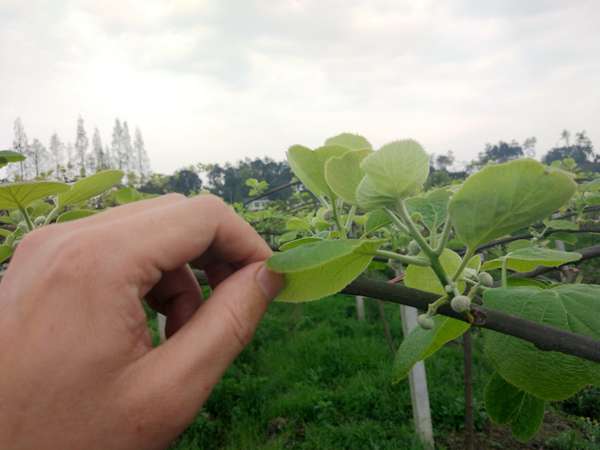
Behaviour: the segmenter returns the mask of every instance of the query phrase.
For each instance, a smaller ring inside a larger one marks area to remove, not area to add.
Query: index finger
[[[220,199],[212,195],[200,195],[145,212],[123,218],[118,224],[119,232],[115,238],[113,231],[113,244],[121,248],[127,248],[129,254],[138,259],[137,263],[149,262],[162,272],[173,270],[191,261],[196,261],[200,266],[215,261],[230,263],[239,268],[254,262],[263,261],[271,255],[271,250],[255,230]]]

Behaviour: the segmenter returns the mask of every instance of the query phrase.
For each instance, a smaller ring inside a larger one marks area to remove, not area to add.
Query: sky
[[[346,131],[364,134],[376,148],[392,140],[413,137],[429,152],[439,154],[452,149],[459,161],[473,159],[487,143],[536,136],[538,156],[557,143],[561,130],[585,130],[600,149],[600,3],[596,0],[457,0],[451,1],[311,0],[0,0],[0,147],[11,147],[14,120],[20,116],[30,139],[36,137],[47,144],[52,133],[57,132],[63,141],[74,141],[77,116],[83,116],[89,136],[97,126],[105,143],[110,143],[113,123],[117,117],[142,131],[154,171],[168,173],[189,164],[234,161],[247,157],[285,158],[285,150],[295,143],[317,148],[327,137]]]

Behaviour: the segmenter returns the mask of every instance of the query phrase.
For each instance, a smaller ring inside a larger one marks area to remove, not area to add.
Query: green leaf
[[[336,136],[328,138],[325,142],[325,145],[328,146],[335,145],[347,148],[351,150],[355,150],[372,149],[372,147],[368,140],[362,136],[357,134],[347,133],[342,133]]]
[[[340,156],[350,151],[348,148],[335,145],[321,147],[313,151],[306,147],[295,145],[288,150],[287,156],[290,167],[294,173],[307,188],[317,196],[333,195],[325,179],[325,164],[329,158]]]
[[[59,193],[69,189],[68,185],[58,182],[38,181],[40,182],[25,182],[0,185],[0,209],[9,209],[25,208],[36,200],[42,199]]]
[[[406,201],[406,205],[410,214],[420,213],[423,218],[422,222],[429,231],[434,232],[446,221],[448,205],[452,193],[445,189],[436,189],[421,196],[408,198]]]
[[[577,243],[577,235],[571,233],[565,232],[554,232],[549,236],[550,242],[559,240],[569,244],[574,245]]]
[[[12,231],[2,228],[0,228],[0,237],[2,237],[6,238],[12,234]]]
[[[529,342],[488,330],[484,330],[485,342],[484,348],[485,353],[501,376],[509,383],[524,391],[544,400],[563,400],[569,397],[588,384],[597,383],[600,376],[600,365],[574,356],[567,355],[557,352],[541,351]],[[483,300],[486,307],[540,323],[600,340],[600,286],[579,284],[574,284],[540,290],[529,288],[490,289],[485,291]]]
[[[60,223],[75,220],[81,219],[96,214],[96,211],[79,209],[73,209],[75,210],[70,210],[58,216],[56,220],[57,223]]]
[[[412,265],[408,265],[405,273],[404,284],[408,287],[441,295],[446,295],[444,288],[431,268],[427,267]],[[451,250],[446,248],[440,256],[440,262],[446,273],[452,276],[460,266],[462,259],[458,254]],[[458,282],[458,288],[460,291],[464,290],[464,281]]]
[[[546,167],[534,160],[524,159],[501,164],[487,166],[479,172],[469,177],[452,198],[449,205],[449,213],[457,235],[471,248],[518,230],[546,217],[566,203],[576,190],[576,185],[570,176],[560,170]]]
[[[12,162],[18,162],[22,161],[26,159],[24,155],[18,152],[13,151],[9,150],[0,151],[0,168],[1,168]]]
[[[286,223],[286,230],[295,231],[310,231],[311,226],[309,222],[305,219],[297,217],[291,217]]]
[[[520,441],[526,441],[532,438],[538,430],[542,422],[545,405],[544,401],[526,393],[510,384],[505,381],[498,373],[494,373],[486,386],[484,395],[486,411],[492,420],[499,424],[510,424],[513,433]]]
[[[304,237],[291,241],[287,242],[281,245],[279,248],[280,251],[285,251],[304,245],[317,242],[322,240],[321,238],[315,237]]]
[[[340,291],[365,270],[382,241],[352,240],[324,240],[291,249],[282,253],[277,253],[270,258],[267,264],[270,269],[276,272],[285,274],[285,286],[278,296],[278,301],[299,302],[316,300]]]
[[[58,204],[63,207],[80,203],[101,194],[116,185],[120,183],[123,176],[123,172],[118,170],[105,170],[97,173],[91,176],[81,179],[72,185],[69,190],[59,195],[58,200]]]
[[[382,209],[377,209],[370,212],[369,211],[367,221],[365,225],[365,229],[366,233],[371,233],[379,229],[392,223],[392,219],[386,211]]]
[[[539,429],[543,421],[545,405],[544,401],[533,396],[526,394],[523,399],[521,407],[518,414],[513,420],[511,424],[511,431],[516,438],[522,442],[526,442],[532,438]]]
[[[141,193],[135,189],[130,187],[125,187],[120,189],[115,192],[115,200],[117,204],[121,205],[130,203],[141,200],[143,197]]]
[[[336,195],[347,203],[353,205],[357,205],[356,191],[364,175],[364,171],[360,168],[360,162],[369,154],[373,152],[368,149],[358,150],[348,152],[341,156],[332,158],[327,161],[325,165],[325,179],[330,188]]]
[[[374,209],[375,207],[392,206],[396,204],[398,200],[413,195],[420,190],[426,180],[429,173],[429,157],[418,143],[413,140],[403,140],[390,143],[368,156],[362,161],[361,167],[366,173],[357,190],[357,199],[360,206],[366,209]]]
[[[560,230],[578,230],[579,228],[578,224],[572,221],[568,220],[560,219],[555,220],[547,220],[543,222],[548,228]]]
[[[435,324],[434,328],[427,330],[420,327],[414,328],[403,341],[396,354],[392,374],[392,382],[395,383],[399,382],[407,376],[414,364],[431,356],[445,344],[450,341],[456,339],[469,329],[470,325],[468,323],[438,315],[433,318]]]
[[[566,252],[540,247],[524,247],[509,253],[503,257],[486,262],[483,266],[484,270],[489,270],[501,268],[503,259],[507,259],[507,269],[518,272],[528,272],[540,266],[549,267],[557,267],[581,259],[581,254],[574,252]]]
[[[0,245],[0,263],[3,263],[12,256],[13,251],[11,247],[6,245]]]

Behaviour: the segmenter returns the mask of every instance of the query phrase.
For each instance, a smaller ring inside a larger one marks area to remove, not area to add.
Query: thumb
[[[177,410],[181,413],[189,413],[193,417],[229,365],[250,341],[259,322],[271,301],[283,286],[283,276],[269,271],[263,262],[247,265],[230,276],[218,285],[210,297],[183,327],[162,345],[145,355],[139,362],[134,379],[138,383],[143,378],[143,386],[136,386],[160,402],[156,410],[172,411],[164,402],[175,402]],[[169,397],[165,399],[166,391]]]

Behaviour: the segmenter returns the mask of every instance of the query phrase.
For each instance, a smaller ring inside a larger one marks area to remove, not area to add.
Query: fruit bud
[[[478,274],[478,279],[480,283],[480,284],[486,287],[493,287],[494,283],[493,277],[488,273],[486,272],[482,272]]]
[[[451,306],[453,310],[459,313],[463,313],[468,311],[470,308],[471,301],[469,297],[463,295],[459,295],[459,296],[454,297],[451,302]]]
[[[419,245],[418,244],[415,240],[412,240],[408,245],[408,253],[411,255],[417,255],[420,251],[421,250]]]
[[[422,213],[416,212],[412,214],[411,213],[411,218],[413,222],[417,223],[422,221],[423,219]]]
[[[425,314],[421,314],[417,317],[417,321],[420,326],[424,329],[428,330],[433,328],[435,324],[433,320],[429,315]]]

